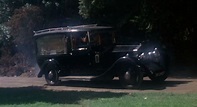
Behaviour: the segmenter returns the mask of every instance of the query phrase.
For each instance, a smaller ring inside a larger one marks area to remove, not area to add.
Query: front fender
[[[47,68],[48,67],[58,67],[59,64],[58,63],[55,59],[48,59],[45,61],[44,62],[40,68],[40,72],[39,70],[38,76],[39,78],[42,77],[45,72],[45,71]]]
[[[124,66],[124,67],[131,66],[142,67],[137,65],[139,64],[135,61],[138,60],[134,58],[130,58],[128,54],[125,56],[120,58],[113,63],[111,67],[107,69],[104,73],[91,79],[92,80],[97,80],[101,81],[104,80],[108,80],[113,79],[113,77],[118,75],[120,73],[119,70],[120,68]]]
[[[111,70],[116,72],[113,72],[117,75],[122,72],[119,70],[123,68],[121,67],[127,67],[125,68],[130,67],[132,66],[135,67],[139,69],[139,72],[142,72],[146,74],[150,74],[152,72],[148,72],[150,71],[145,67],[147,66],[145,66],[135,57],[129,57],[129,54],[127,54],[127,55],[118,59],[114,64]]]

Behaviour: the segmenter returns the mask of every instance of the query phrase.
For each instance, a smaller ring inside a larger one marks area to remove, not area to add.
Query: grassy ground
[[[162,93],[132,93],[128,94],[124,93],[99,92],[77,91],[55,91],[43,90],[42,88],[36,87],[26,87],[24,88],[0,88],[0,107],[48,107],[46,106],[55,107],[130,107],[183,107],[197,107],[197,93],[184,94]]]

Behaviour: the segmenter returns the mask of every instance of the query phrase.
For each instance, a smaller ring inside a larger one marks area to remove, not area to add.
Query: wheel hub
[[[52,79],[53,77],[54,76],[52,71],[49,71],[48,76],[49,79]]]
[[[130,72],[126,71],[128,72],[125,72],[124,78],[126,79],[124,80],[128,80],[127,81],[131,79],[131,75]]]

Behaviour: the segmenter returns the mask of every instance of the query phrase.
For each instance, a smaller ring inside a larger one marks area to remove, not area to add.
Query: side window
[[[75,33],[72,33],[71,36],[71,44],[72,50],[79,50],[83,48],[86,48],[88,44],[88,37],[86,33],[87,32],[79,32]]]
[[[112,45],[114,42],[115,44],[115,38],[112,32],[98,32],[96,33],[92,33],[90,37],[92,37],[90,39],[92,44],[103,45],[103,46]]]
[[[90,39],[92,47],[93,50],[101,52],[105,52],[111,49],[112,48],[114,43],[115,43],[115,39],[111,32],[95,32],[90,35]]]
[[[90,35],[90,38],[91,44],[96,45],[101,45],[101,37],[99,33],[94,33]]]
[[[102,38],[101,36],[101,42],[103,46],[108,46],[113,44],[113,39],[111,34],[109,33],[103,33],[101,34]]]

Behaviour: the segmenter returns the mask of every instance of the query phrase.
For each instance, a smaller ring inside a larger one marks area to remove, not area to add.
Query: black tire
[[[121,72],[119,75],[119,79],[121,84],[123,88],[140,88],[140,86],[143,80],[143,73],[138,69],[140,68],[136,67],[132,66],[133,67],[126,67],[122,68],[120,72]]]
[[[47,68],[47,70],[45,72],[45,79],[48,85],[58,85],[60,81],[59,80],[58,70],[59,71],[57,68]]]
[[[169,75],[169,72],[167,71],[161,71],[161,75],[160,76],[156,76],[154,73],[154,75],[150,75],[149,77],[153,82],[160,83],[165,81]]]
[[[154,71],[155,70],[151,70],[155,73],[154,74],[149,76],[149,77],[153,82],[160,83],[165,81],[168,77],[170,73],[169,70],[170,57],[169,56],[166,52],[167,50],[166,51],[162,50],[160,50],[160,57],[159,62],[155,62],[155,64],[154,64],[158,69]]]
[[[159,68],[158,70],[154,71],[153,70],[154,74],[149,76],[149,77],[153,82],[160,83],[165,81],[168,77],[170,73],[169,70],[168,66],[169,60],[168,62],[168,57],[164,57],[164,54],[162,58],[161,56],[161,61],[159,63],[155,63],[155,67],[156,65],[158,69]]]

